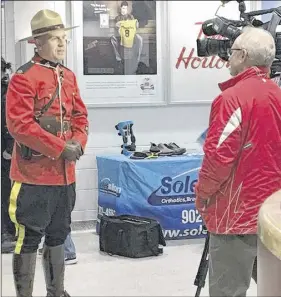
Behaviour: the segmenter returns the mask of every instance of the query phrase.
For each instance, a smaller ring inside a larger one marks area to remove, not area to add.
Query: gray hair
[[[272,64],[275,58],[276,51],[274,39],[271,34],[262,28],[257,28],[248,26],[242,29],[242,33],[239,37],[238,43],[241,48],[247,50],[247,62],[248,66],[258,66],[271,67]]]

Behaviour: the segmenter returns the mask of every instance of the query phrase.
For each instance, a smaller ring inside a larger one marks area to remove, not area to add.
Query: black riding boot
[[[32,297],[34,279],[36,263],[36,258],[37,254],[35,253],[28,253],[24,254],[14,254],[13,257],[13,269],[14,281],[16,292],[16,296],[19,297]]]
[[[59,297],[64,296],[69,296],[67,292],[64,289],[64,273],[65,269],[64,256],[64,245],[57,246],[53,247],[49,247],[44,244],[43,253],[43,266],[45,278],[47,292],[47,296]]]

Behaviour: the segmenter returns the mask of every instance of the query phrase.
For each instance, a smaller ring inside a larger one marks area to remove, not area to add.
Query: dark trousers
[[[15,254],[33,253],[37,251],[40,242],[43,235],[45,235],[45,244],[50,247],[53,247],[63,245],[66,238],[70,231],[71,217],[71,213],[74,207],[76,198],[75,183],[63,186],[51,186],[33,185],[14,182],[11,192],[10,201],[9,212],[11,220],[14,222],[18,236],[15,250]]]
[[[233,297],[246,297],[247,291],[250,285],[251,279],[252,277],[256,283],[257,281],[257,235],[245,234],[247,235],[226,235],[210,234],[209,257],[209,295],[212,297],[226,296]]]
[[[2,158],[1,161],[1,235],[6,234],[15,235],[15,228],[9,216],[9,211],[8,213],[9,205],[9,199],[11,191],[11,181],[9,177],[10,165],[10,161],[6,160]]]

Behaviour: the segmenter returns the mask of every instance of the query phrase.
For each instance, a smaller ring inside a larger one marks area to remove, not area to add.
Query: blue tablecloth
[[[198,154],[192,154],[174,157],[160,157],[156,159],[133,160],[121,154],[120,155],[102,156],[97,156],[98,180],[99,184],[98,203],[98,218],[97,231],[99,234],[99,221],[102,214],[111,215],[130,214],[157,219],[161,225],[166,239],[181,239],[205,237],[206,232],[203,228],[201,217],[196,209],[194,203],[195,199],[194,186],[197,181],[199,171],[202,161],[202,155]]]

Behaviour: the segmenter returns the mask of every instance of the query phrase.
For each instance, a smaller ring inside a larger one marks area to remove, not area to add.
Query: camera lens
[[[202,57],[219,55],[224,56],[228,55],[228,52],[231,47],[231,43],[232,44],[230,40],[218,40],[209,38],[201,40],[197,39],[197,53],[198,57]]]

